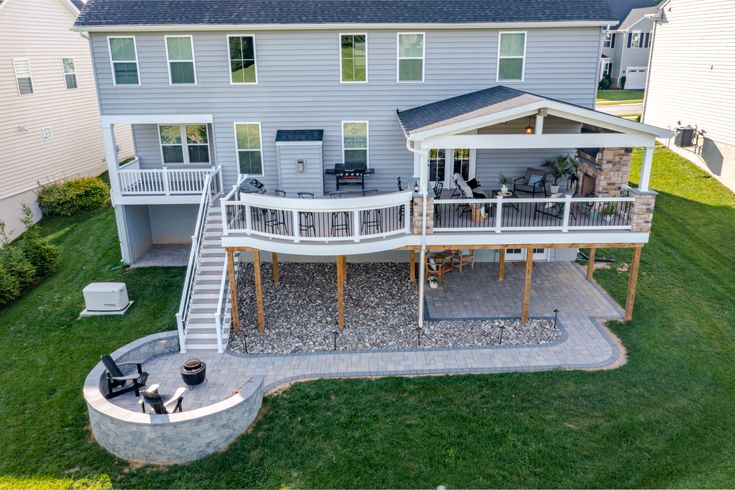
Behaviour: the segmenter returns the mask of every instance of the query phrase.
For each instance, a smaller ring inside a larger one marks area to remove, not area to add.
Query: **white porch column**
[[[426,279],[425,274],[426,248],[427,214],[428,185],[429,177],[429,151],[426,149],[421,149],[420,156],[420,190],[422,198],[422,221],[421,244],[419,259],[419,292],[418,319],[419,327],[422,327],[424,322],[424,292]]]
[[[115,198],[119,196],[120,187],[119,183],[117,150],[113,124],[103,124],[102,128],[105,157],[108,167],[112,198],[114,205]]]
[[[655,148],[654,146],[648,146],[644,148],[644,152],[641,169],[640,176],[639,191],[648,191],[649,189],[652,166],[653,155]]]
[[[545,109],[541,109],[537,114],[535,120],[535,134],[539,135],[543,133],[543,131],[544,119],[547,114],[547,110]]]

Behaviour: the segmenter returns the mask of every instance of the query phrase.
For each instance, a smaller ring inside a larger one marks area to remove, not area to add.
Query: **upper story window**
[[[524,76],[525,55],[526,47],[526,32],[500,32],[499,37],[498,59],[497,76],[497,81],[524,81]]]
[[[33,87],[30,64],[29,60],[25,59],[13,59],[13,63],[15,74],[18,90],[20,95],[31,94],[33,93]]]
[[[191,36],[165,36],[167,60],[168,62],[170,84],[196,84],[195,66],[193,48],[193,40]]]
[[[425,54],[424,41],[424,33],[398,33],[397,44],[398,82],[424,82],[424,58]]]
[[[230,80],[232,84],[253,84],[257,83],[255,44],[254,36],[229,35],[228,39],[230,70]]]
[[[341,83],[362,83],[367,82],[367,34],[340,34],[340,57]]]
[[[615,42],[616,36],[615,34],[611,32],[607,32],[604,37],[603,44],[604,48],[614,48],[615,46]]]
[[[346,169],[364,169],[368,167],[369,143],[368,121],[349,121],[342,123],[343,153],[344,164]]]
[[[235,123],[235,133],[237,153],[240,174],[259,175],[263,175],[262,156],[262,143],[260,123]]]
[[[62,66],[63,72],[65,79],[66,89],[74,89],[78,87],[76,74],[74,60],[73,58],[62,58]]]
[[[208,138],[208,128],[206,124],[193,124],[189,125],[159,125],[159,131],[162,159],[163,163],[172,165],[207,164],[210,162],[210,156]]]
[[[646,48],[650,47],[650,39],[651,33],[644,33],[636,31],[628,33],[628,44],[627,42],[629,48]]]
[[[140,85],[138,66],[137,53],[135,38],[131,36],[129,37],[108,37],[108,42],[112,67],[113,77],[113,83],[116,85]]]

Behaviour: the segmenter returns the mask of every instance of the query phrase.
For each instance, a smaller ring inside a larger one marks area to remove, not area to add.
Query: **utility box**
[[[689,126],[685,127],[680,127],[676,128],[675,145],[679,147],[689,147],[694,146],[694,140],[696,128]]]
[[[83,290],[86,308],[82,313],[82,316],[123,314],[129,307],[132,303],[129,300],[125,283],[113,282],[99,282],[87,285]]]

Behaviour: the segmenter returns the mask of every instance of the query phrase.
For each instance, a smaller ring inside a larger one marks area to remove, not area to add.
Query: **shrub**
[[[598,89],[601,90],[606,90],[610,89],[611,85],[611,80],[608,78],[604,78],[599,81],[598,85]]]
[[[17,298],[20,294],[20,287],[17,278],[4,268],[2,264],[0,264],[0,305],[6,304]]]
[[[97,209],[106,205],[109,199],[109,186],[98,177],[84,177],[59,183],[51,184],[43,187],[39,193],[38,202],[45,215],[71,216],[83,211]]]
[[[17,280],[18,286],[21,291],[33,283],[36,278],[36,270],[20,248],[12,246],[10,247],[5,247],[2,252],[2,259],[1,263],[3,268],[12,276]]]
[[[620,77],[619,82],[619,88],[624,91],[627,78],[624,74],[623,76]]]
[[[43,277],[56,269],[60,255],[60,249],[44,240],[40,236],[38,228],[32,221],[32,210],[27,206],[23,204],[23,217],[22,221],[26,228],[25,233],[21,236],[21,240],[19,245],[25,256],[34,268],[35,272],[38,277]]]

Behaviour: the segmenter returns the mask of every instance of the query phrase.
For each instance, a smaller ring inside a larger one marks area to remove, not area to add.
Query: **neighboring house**
[[[600,63],[599,79],[610,78],[613,87],[621,88],[621,77],[626,76],[624,89],[644,89],[646,81],[652,36],[653,25],[650,16],[655,14],[657,0],[611,0],[611,6],[616,16],[619,20],[619,24],[608,31],[604,34]]]
[[[37,219],[40,215],[36,202],[36,194],[40,185],[60,179],[83,175],[97,175],[106,169],[93,69],[87,41],[70,28],[84,3],[78,0],[0,0],[0,98],[2,102],[0,124],[0,219],[5,222],[10,236],[15,237],[24,230],[20,221],[22,204],[31,205]],[[132,155],[132,139],[129,127],[120,127],[118,131],[119,156],[123,158]]]
[[[578,247],[633,247],[636,271],[641,246],[648,241],[654,195],[648,188],[655,139],[671,132],[594,111],[602,30],[615,21],[606,3],[583,0],[536,0],[531,7],[512,0],[420,1],[251,0],[246,4],[224,0],[92,0],[83,10],[74,27],[89,37],[94,60],[107,152],[115,153],[114,126],[133,125],[137,158],[125,167],[109,166],[123,261],[135,264],[171,246],[191,245],[187,276],[178,317],[182,349],[222,347],[229,329],[227,281],[234,276],[232,256],[251,250],[257,264],[261,251],[318,258],[361,254],[371,260],[386,260],[384,253],[423,264],[427,250],[441,248],[477,249],[478,260],[575,260]],[[561,155],[579,156],[579,173],[555,190],[538,170],[543,161]],[[645,146],[639,190],[627,188],[632,146]],[[518,194],[498,196],[500,174],[518,179]],[[355,184],[364,180],[364,187],[350,185],[345,196],[334,192],[342,182]],[[478,179],[487,198],[469,188],[470,179]]]
[[[732,118],[735,107],[735,21],[735,5],[729,0],[670,0],[662,3],[656,23],[650,73],[643,115],[644,121],[674,130],[693,127],[693,131],[680,131],[677,138],[667,141],[671,148],[709,171],[731,189],[735,190],[735,125]]]

